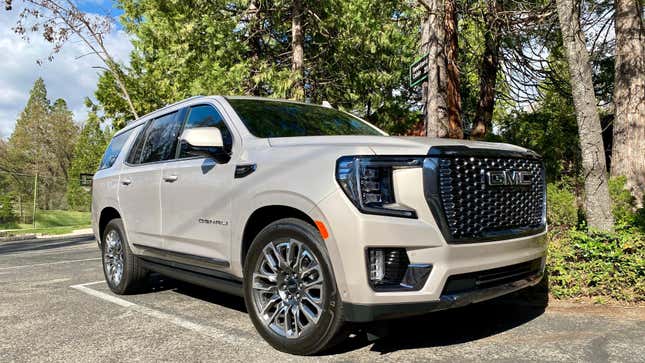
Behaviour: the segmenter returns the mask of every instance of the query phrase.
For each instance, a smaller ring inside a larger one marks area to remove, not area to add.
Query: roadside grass
[[[34,229],[32,224],[24,224],[16,223],[0,224],[0,230],[9,230],[2,234],[14,235],[33,234],[63,234],[70,233],[74,230],[90,227],[91,221],[91,216],[89,212],[70,211],[58,210],[43,210],[36,213],[36,225]]]

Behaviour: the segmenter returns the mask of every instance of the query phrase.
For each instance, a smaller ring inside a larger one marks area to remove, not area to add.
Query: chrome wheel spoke
[[[262,308],[261,313],[263,316],[267,314],[275,305],[280,303],[281,299],[279,295],[275,294],[270,298]]]
[[[270,250],[275,258],[275,265],[277,265],[277,269],[279,270],[283,270],[287,268],[288,264],[284,257],[282,255],[276,248],[273,244],[269,244],[268,246]]]
[[[284,303],[280,302],[277,307],[273,314],[266,320],[268,325],[278,326],[279,325],[276,321],[276,320],[280,315],[284,315],[285,314],[288,307],[283,304]]]
[[[309,299],[306,298],[301,301],[299,305],[300,309],[304,314],[308,321],[313,323],[317,323],[320,317],[322,311],[318,304],[314,303]]]
[[[322,275],[321,277],[319,274],[318,278],[313,281],[304,282],[303,284],[303,288],[306,290],[312,288],[321,288],[323,283]]]
[[[286,336],[289,338],[297,338],[300,334],[302,332],[302,328],[300,324],[300,320],[299,313],[300,315],[300,310],[298,306],[295,305],[286,311],[285,316]]]
[[[277,292],[278,287],[276,281],[278,275],[267,275],[259,273],[254,273],[253,278],[253,289],[262,291],[267,292]]]

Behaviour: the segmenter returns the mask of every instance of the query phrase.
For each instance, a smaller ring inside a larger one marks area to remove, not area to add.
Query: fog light
[[[370,281],[374,286],[393,287],[398,287],[404,277],[409,261],[405,248],[371,248],[368,250],[369,256],[369,271]]]
[[[378,282],[382,281],[385,275],[384,254],[382,249],[369,249],[369,272],[370,280],[374,282]]]
[[[367,252],[367,258],[369,281],[372,288],[376,291],[415,291],[421,289],[427,279],[432,268],[431,264],[410,264],[405,248],[369,248]]]

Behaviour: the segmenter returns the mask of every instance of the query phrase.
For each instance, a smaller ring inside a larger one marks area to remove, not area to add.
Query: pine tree
[[[106,133],[101,129],[101,121],[94,111],[89,113],[88,118],[83,126],[74,149],[72,162],[69,171],[69,179],[67,185],[67,200],[70,208],[83,211],[89,210],[91,201],[91,194],[80,186],[80,173],[92,174],[97,170],[103,153],[107,146],[108,140]]]
[[[67,179],[67,173],[71,160],[71,150],[73,150],[78,132],[78,128],[74,123],[71,111],[69,111],[64,100],[58,98],[52,105],[47,97],[47,92],[43,78],[38,78],[35,82],[30,94],[27,104],[17,120],[14,131],[9,139],[7,147],[7,158],[13,172],[26,176],[17,179],[15,189],[20,195],[22,199],[29,199],[33,192],[33,179],[28,177],[38,175],[40,189],[38,202],[40,207],[49,208],[62,208],[66,206],[64,196]]]

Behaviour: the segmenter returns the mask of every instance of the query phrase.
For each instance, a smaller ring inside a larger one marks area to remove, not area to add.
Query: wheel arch
[[[247,219],[243,229],[242,236],[240,254],[240,261],[242,268],[249,248],[256,235],[269,224],[281,219],[288,218],[294,218],[303,220],[317,229],[314,219],[308,214],[297,208],[291,206],[275,204],[276,205],[265,205],[254,210]]]
[[[101,244],[102,243],[103,235],[105,229],[108,223],[112,220],[117,218],[121,218],[121,216],[117,209],[113,207],[106,207],[101,210],[101,212],[99,217],[98,230],[99,235],[98,238]]]

